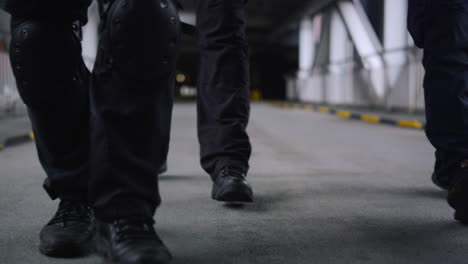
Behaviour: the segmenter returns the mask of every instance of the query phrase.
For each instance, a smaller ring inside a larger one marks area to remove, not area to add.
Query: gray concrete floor
[[[254,105],[249,129],[254,147],[249,176],[256,192],[256,202],[252,205],[228,206],[210,200],[211,185],[208,176],[199,168],[195,108],[193,104],[177,104],[175,108],[172,141],[168,173],[161,177],[161,190],[164,201],[156,216],[158,231],[176,256],[174,263],[208,264],[215,263],[236,264],[253,263],[257,264],[364,263],[468,263],[468,227],[463,227],[452,220],[452,211],[444,201],[445,193],[432,186],[429,179],[433,160],[432,147],[428,144],[422,131],[397,128],[346,120],[332,116],[298,110],[285,110],[261,104]],[[44,175],[37,160],[33,143],[0,151],[0,264],[45,263],[89,264],[102,262],[97,256],[74,260],[60,260],[43,257],[37,251],[39,230],[54,212],[57,202],[50,202],[40,186]]]
[[[23,135],[28,135],[31,130],[32,130],[28,116],[24,115],[18,115],[20,116],[15,116],[4,118],[0,118],[0,144],[4,144],[7,139],[9,138],[18,136]]]

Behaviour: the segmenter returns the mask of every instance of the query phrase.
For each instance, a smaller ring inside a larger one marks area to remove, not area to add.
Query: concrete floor
[[[29,119],[26,115],[21,115],[19,116],[15,116],[7,118],[0,118],[0,144],[4,144],[6,140],[10,138],[24,135],[28,135],[31,130],[32,130],[31,127]]]
[[[468,227],[463,227],[452,220],[452,212],[444,200],[445,193],[431,185],[429,178],[433,160],[432,147],[428,144],[422,131],[397,128],[346,120],[327,115],[298,110],[285,110],[259,104],[252,107],[251,123],[249,128],[254,148],[250,178],[256,192],[256,203],[244,206],[227,206],[210,200],[211,183],[198,164],[195,108],[193,104],[177,104],[175,108],[172,143],[168,173],[161,178],[161,190],[164,201],[156,217],[158,231],[176,256],[174,263],[209,264],[240,264],[380,263],[468,263]],[[0,264],[46,263],[89,264],[102,262],[97,256],[75,260],[60,260],[43,257],[37,251],[39,230],[54,212],[56,203],[49,201],[41,186],[44,175],[37,160],[33,143],[0,151]]]

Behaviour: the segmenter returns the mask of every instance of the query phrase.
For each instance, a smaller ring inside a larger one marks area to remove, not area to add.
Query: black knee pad
[[[45,22],[30,20],[26,20],[12,19],[12,36],[10,52],[11,63],[17,82],[18,89],[21,96],[25,103],[29,106],[43,107],[57,102],[57,98],[63,98],[63,95],[69,93],[73,88],[73,80],[77,78],[76,74],[80,65],[81,57],[81,52],[80,43],[73,32],[72,23],[66,25],[50,22]]]
[[[127,75],[140,80],[153,79],[157,76],[166,76],[174,71],[177,57],[178,40],[181,27],[175,4],[170,0],[116,0],[108,11],[106,26],[109,40],[106,46],[110,51],[113,68],[120,74]]]

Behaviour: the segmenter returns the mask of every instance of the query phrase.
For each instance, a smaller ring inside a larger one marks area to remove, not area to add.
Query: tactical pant
[[[81,57],[80,33],[82,24],[86,21],[86,11],[90,0],[7,0],[5,7],[12,15],[12,27],[11,60],[21,97],[28,107],[35,135],[40,160],[47,174],[44,186],[51,198],[87,199],[94,208],[97,218],[108,220],[130,216],[152,216],[160,201],[157,178],[157,171],[164,161],[168,148],[178,33],[180,27],[175,8],[170,0],[102,0],[103,13],[101,17],[99,50],[93,74],[88,72]],[[54,10],[62,10],[58,15]]]
[[[435,172],[440,181],[447,183],[450,179],[451,170],[457,166],[461,160],[468,159],[468,2],[464,0],[409,0],[408,28],[416,43],[419,47],[424,49],[424,57],[423,62],[426,72],[424,83],[426,105],[427,125],[426,134],[432,144],[436,149],[436,157]]]
[[[250,77],[248,47],[245,31],[245,17],[244,10],[247,0],[195,0],[197,18],[198,44],[200,52],[200,66],[198,82],[198,134],[200,145],[202,167],[213,177],[224,167],[231,166],[238,167],[247,171],[249,167],[249,160],[251,153],[251,145],[246,129],[249,120],[250,104],[249,96],[250,92]]]

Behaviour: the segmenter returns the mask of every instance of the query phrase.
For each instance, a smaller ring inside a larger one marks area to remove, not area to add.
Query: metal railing
[[[304,78],[298,78],[294,76],[287,77],[287,96],[289,100],[301,101],[329,105],[368,107],[391,111],[401,111],[410,113],[421,112],[425,111],[423,83],[424,70],[421,64],[421,56],[420,52],[408,51],[406,63],[401,65],[387,65],[383,68],[369,69],[363,69],[358,67],[356,63],[352,62],[341,63],[343,66],[341,71],[332,73],[317,69],[322,67],[317,67],[315,72],[308,77]],[[376,84],[376,79],[379,84],[383,86],[385,91],[384,96],[379,98],[373,94],[372,83]]]

